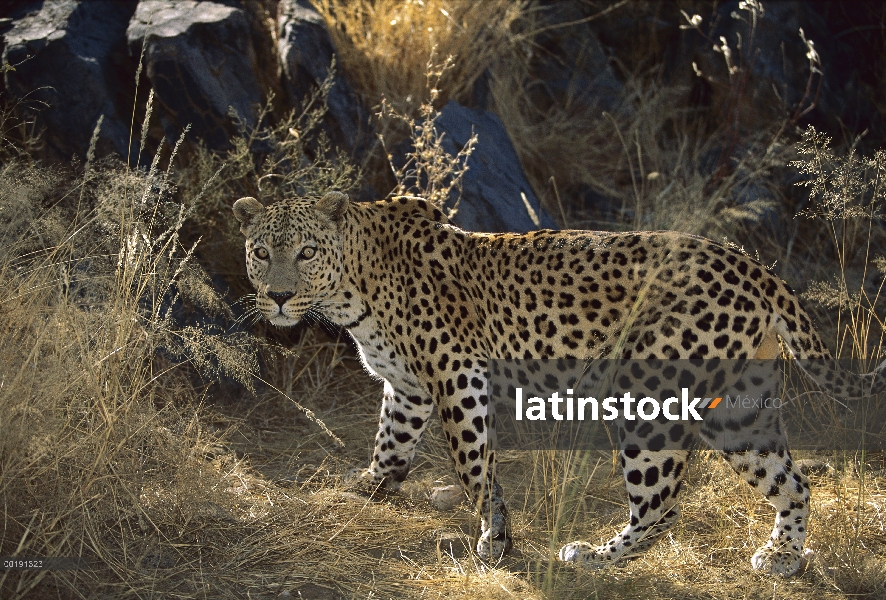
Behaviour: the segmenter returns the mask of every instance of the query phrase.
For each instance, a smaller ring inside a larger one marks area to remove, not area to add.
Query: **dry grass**
[[[886,598],[886,471],[882,456],[818,456],[834,468],[814,477],[809,545],[816,552],[804,572],[787,581],[752,572],[747,559],[769,535],[773,510],[717,457],[703,452],[694,457],[681,523],[648,555],[604,572],[581,572],[552,560],[560,545],[573,539],[606,540],[617,531],[628,513],[622,476],[608,453],[505,452],[497,466],[515,527],[516,550],[499,565],[483,565],[471,553],[478,524],[468,505],[437,513],[424,500],[430,487],[455,482],[438,422],[432,423],[401,493],[371,499],[348,483],[347,473],[368,461],[376,426],[380,385],[363,374],[349,345],[313,329],[296,338],[289,351],[265,348],[251,335],[224,333],[234,316],[196,261],[201,249],[223,275],[243,274],[238,235],[228,215],[230,201],[244,194],[272,201],[282,196],[356,187],[364,176],[316,135],[326,87],[312,106],[271,126],[241,131],[226,158],[199,151],[175,176],[156,162],[148,173],[91,158],[82,168],[49,170],[28,162],[33,133],[4,113],[0,121],[0,500],[4,508],[0,556],[86,556],[89,571],[0,571],[0,597],[359,598]],[[624,69],[621,105],[608,116],[579,102],[541,109],[524,92],[531,87],[531,32],[543,27],[533,3],[461,2],[319,2],[341,52],[342,68],[367,105],[392,107],[381,133],[397,134],[394,113],[413,130],[445,100],[469,97],[478,78],[488,69],[492,104],[507,127],[536,190],[564,225],[600,228],[671,228],[741,241],[798,282],[821,281],[808,297],[834,346],[846,356],[883,357],[883,222],[872,209],[882,206],[882,156],[845,158],[809,132],[803,154],[795,154],[782,122],[748,131],[684,107],[688,89],[664,84],[655,68]],[[772,206],[797,202],[777,181],[787,162],[798,157],[822,193],[802,200],[819,218],[789,221],[787,239],[766,233]],[[440,162],[431,137],[409,167],[448,194],[454,163]],[[569,198],[583,186],[618,201],[616,213],[589,212]],[[199,305],[214,321],[182,328],[168,310]],[[712,139],[738,131],[740,150],[723,163]],[[404,173],[386,181],[411,192],[422,178]],[[453,68],[437,69],[451,55]],[[840,303],[824,302],[836,290]]]
[[[27,213],[25,207],[48,206],[59,193],[76,194],[65,173],[8,164],[2,178],[5,198],[19,198],[19,204],[4,214],[5,237],[0,304],[3,311],[0,492],[5,508],[3,555],[86,556],[90,571],[4,572],[3,597],[46,595],[69,597],[364,597],[687,598],[877,598],[886,592],[886,527],[883,520],[886,484],[882,461],[869,460],[861,470],[857,457],[830,457],[835,470],[814,480],[810,543],[816,555],[803,574],[785,582],[751,572],[747,558],[768,534],[773,512],[716,457],[703,453],[695,459],[681,525],[647,556],[600,574],[577,571],[551,560],[559,545],[574,538],[604,539],[618,529],[627,511],[622,479],[607,453],[510,452],[503,455],[498,469],[513,515],[517,545],[512,556],[491,568],[469,554],[477,523],[466,504],[448,513],[433,512],[424,500],[428,488],[453,482],[445,445],[435,422],[420,450],[413,473],[401,493],[372,500],[349,487],[344,475],[370,455],[380,389],[363,374],[350,351],[312,331],[286,356],[267,362],[263,375],[283,393],[259,385],[257,397],[225,400],[215,387],[197,387],[189,369],[170,362],[172,327],[156,302],[188,253],[171,242],[179,223],[177,211],[153,198],[144,178],[116,167],[96,168],[95,184],[83,196],[98,209],[79,219],[55,208]],[[111,202],[121,190],[138,204],[145,195],[150,215],[169,214],[165,227],[151,226],[126,202]],[[218,338],[214,360],[243,359],[246,339],[234,346]],[[341,448],[288,398],[313,411],[345,444]],[[120,240],[134,240],[135,226],[141,227],[140,253],[120,253]],[[115,228],[108,217],[123,213],[124,228]],[[195,361],[184,346],[178,355]]]
[[[763,252],[778,253],[758,232],[761,221],[770,235],[769,221],[787,204],[780,178],[784,163],[793,158],[793,120],[786,118],[763,119],[754,111],[746,92],[749,67],[738,59],[731,72],[700,77],[690,73],[665,72],[662,55],[667,53],[651,27],[648,33],[639,25],[625,56],[609,58],[597,42],[570,38],[570,29],[562,26],[563,45],[576,53],[564,58],[573,68],[568,82],[559,82],[559,95],[544,94],[546,69],[556,68],[557,61],[547,56],[547,47],[537,48],[531,35],[514,37],[512,50],[491,71],[491,92],[495,112],[501,116],[537,195],[564,228],[648,230],[668,229],[751,242]],[[596,20],[614,14],[635,19],[637,23],[674,18],[660,5],[639,2],[603,3],[588,2],[585,20]],[[559,31],[546,20],[549,9],[536,8],[523,13],[520,27],[526,32]],[[750,24],[749,13],[760,9],[755,3],[742,3],[741,17]],[[699,101],[699,87],[710,86],[710,101]],[[751,44],[742,54],[755,55],[751,32],[741,32]],[[708,16],[710,7],[695,4],[694,8]],[[597,86],[604,92],[596,96],[587,86]],[[803,98],[805,108],[812,99]]]
[[[439,0],[423,0],[367,2],[350,2],[346,0],[323,0],[315,4],[325,19],[340,58],[340,69],[357,92],[362,102],[374,112],[374,124],[379,141],[370,148],[361,166],[368,183],[383,196],[393,189],[402,187],[402,181],[392,171],[388,149],[395,149],[410,137],[415,121],[430,123],[438,110],[449,100],[464,100],[474,95],[476,83],[513,51],[512,25],[526,12],[525,3],[506,0],[443,2]]]
[[[114,571],[135,550],[109,532],[122,532],[137,521],[143,533],[156,528],[145,490],[178,499],[180,489],[196,489],[190,484],[186,458],[215,438],[201,426],[198,390],[163,357],[187,356],[192,363],[244,379],[257,368],[255,357],[244,345],[247,335],[205,337],[206,331],[175,327],[168,310],[176,301],[197,302],[210,311],[227,310],[179,240],[183,209],[164,201],[170,190],[167,172],[137,173],[113,164],[88,164],[76,181],[68,174],[14,162],[6,163],[0,176],[3,261],[0,266],[2,327],[0,382],[0,413],[2,417],[0,492],[5,509],[3,555],[86,556]],[[75,589],[93,577],[88,571],[51,572],[4,572],[0,586],[18,595],[55,577]],[[120,559],[107,545],[120,543],[125,554]],[[185,410],[171,408],[179,401],[189,402]]]
[[[475,82],[485,71],[511,49],[511,25],[525,10],[523,3],[504,0],[493,0],[484,2],[425,0],[362,2],[348,2],[344,0],[322,0],[316,4],[326,20],[342,62],[342,70],[371,107],[385,97],[399,113],[415,116],[422,103],[430,99],[427,88],[426,65],[435,58],[454,57],[455,67],[438,82],[442,93],[437,100],[441,105],[449,99],[458,99],[470,93]]]
[[[512,137],[534,186],[553,215],[570,228],[650,230],[666,229],[706,235],[713,238],[734,237],[746,222],[755,220],[778,204],[778,190],[768,182],[768,174],[785,162],[787,156],[777,130],[761,131],[746,140],[747,149],[728,170],[712,170],[709,163],[717,154],[720,135],[698,136],[699,115],[679,108],[688,90],[662,86],[653,72],[632,77],[625,84],[621,110],[613,114],[587,104],[548,107],[542,111],[524,94],[514,93],[532,84],[525,80],[525,70],[510,69],[495,77],[492,89],[496,108]],[[615,210],[586,208],[568,199],[580,190],[591,190],[609,200]]]
[[[433,513],[423,498],[430,486],[453,482],[438,425],[434,424],[419,454],[414,472],[400,494],[371,501],[349,489],[342,476],[369,456],[380,391],[340,346],[310,334],[293,350],[299,358],[270,364],[264,376],[315,412],[346,444],[341,449],[280,394],[265,389],[250,403],[216,400],[213,408],[198,408],[192,381],[173,372],[154,379],[169,364],[153,359],[154,347],[133,345],[111,355],[119,343],[77,342],[76,352],[63,352],[56,339],[77,340],[110,325],[109,318],[34,292],[33,281],[27,289],[4,286],[10,297],[28,299],[9,313],[3,365],[17,365],[15,373],[4,369],[2,489],[7,514],[3,554],[87,555],[93,570],[41,574],[9,572],[3,582],[4,597],[56,589],[72,597],[297,597],[482,597],[633,598],[642,596],[720,598],[843,598],[852,593],[873,598],[884,591],[882,507],[886,477],[871,470],[861,476],[852,469],[816,480],[810,545],[816,549],[816,560],[805,574],[787,583],[750,573],[746,558],[767,535],[772,515],[766,504],[718,459],[703,456],[696,460],[682,525],[649,556],[604,573],[582,573],[551,561],[551,551],[567,539],[605,537],[619,526],[626,511],[621,474],[612,472],[610,456],[507,453],[499,468],[513,514],[518,542],[514,555],[493,569],[466,553],[476,523],[466,505],[448,513]],[[108,365],[75,390],[67,386],[103,358],[128,362]],[[125,322],[113,337],[134,336]],[[571,460],[585,462],[584,472],[567,464]]]

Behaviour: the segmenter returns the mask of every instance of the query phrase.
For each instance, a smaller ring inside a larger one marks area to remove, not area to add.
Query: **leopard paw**
[[[586,542],[577,541],[563,546],[559,552],[559,560],[563,562],[573,563],[574,565],[591,570],[601,569],[611,565],[620,555],[615,550],[615,546],[609,547],[603,546],[595,547]],[[611,547],[613,551],[606,550]]]
[[[751,564],[754,570],[766,571],[782,577],[791,577],[805,564],[807,556],[811,555],[811,551],[803,552],[798,549],[787,547],[776,548],[771,542],[758,549],[751,559]]]
[[[506,532],[501,532],[495,536],[492,535],[492,530],[488,530],[483,533],[478,541],[476,549],[477,553],[483,561],[494,562],[498,562],[503,556],[509,552],[512,547],[512,540],[510,535]]]

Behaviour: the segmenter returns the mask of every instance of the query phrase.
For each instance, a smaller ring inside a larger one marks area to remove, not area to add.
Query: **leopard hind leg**
[[[727,404],[707,413],[700,432],[703,439],[722,454],[739,476],[765,497],[776,510],[775,522],[769,540],[751,558],[752,568],[787,577],[797,572],[803,561],[810,497],[809,481],[792,460],[781,420],[780,407],[774,405],[773,398],[778,399],[778,395],[770,392],[781,388],[777,385],[760,384],[749,392],[750,406],[738,404],[731,407]],[[754,362],[747,367],[759,371],[744,378],[745,381],[777,381],[780,375],[776,361]]]
[[[679,450],[648,450],[648,440],[644,440],[646,449],[637,444],[638,438],[629,434],[622,440],[621,459],[629,501],[630,519],[621,532],[604,544],[596,545],[582,541],[573,542],[562,547],[559,553],[560,560],[574,563],[585,568],[594,569],[605,567],[619,560],[639,556],[659,541],[668,530],[680,519],[679,499],[691,452],[694,434],[682,425],[673,425],[682,429],[674,433],[683,438]]]

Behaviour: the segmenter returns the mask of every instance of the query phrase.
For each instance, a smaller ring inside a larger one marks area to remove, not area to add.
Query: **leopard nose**
[[[272,299],[282,308],[286,301],[287,301],[295,295],[291,292],[270,292],[270,291],[266,294]]]

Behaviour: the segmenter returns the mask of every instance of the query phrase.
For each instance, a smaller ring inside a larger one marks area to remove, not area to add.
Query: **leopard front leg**
[[[427,425],[427,421],[433,411],[434,405],[430,397],[421,393],[415,393],[419,388],[402,384],[394,385],[386,380],[384,386],[384,394],[372,460],[369,468],[362,476],[389,490],[397,490],[405,479],[411,467],[417,445]]]
[[[496,561],[509,551],[512,545],[508,514],[502,495],[502,488],[495,480],[494,467],[495,463],[494,454],[487,446],[489,429],[488,400],[486,392],[486,382],[482,369],[485,365],[480,364],[476,370],[456,375],[450,382],[449,389],[455,392],[439,399],[439,409],[443,428],[459,480],[467,495],[475,504],[481,518],[481,533],[476,550],[481,559]]]
[[[593,569],[605,567],[620,559],[640,554],[660,540],[662,535],[678,521],[680,514],[678,499],[690,454],[690,450],[651,451],[628,447],[621,450],[621,457],[630,505],[630,521],[620,533],[604,544],[596,546],[587,542],[578,541],[563,546],[559,553],[560,560],[575,563],[583,567]]]

